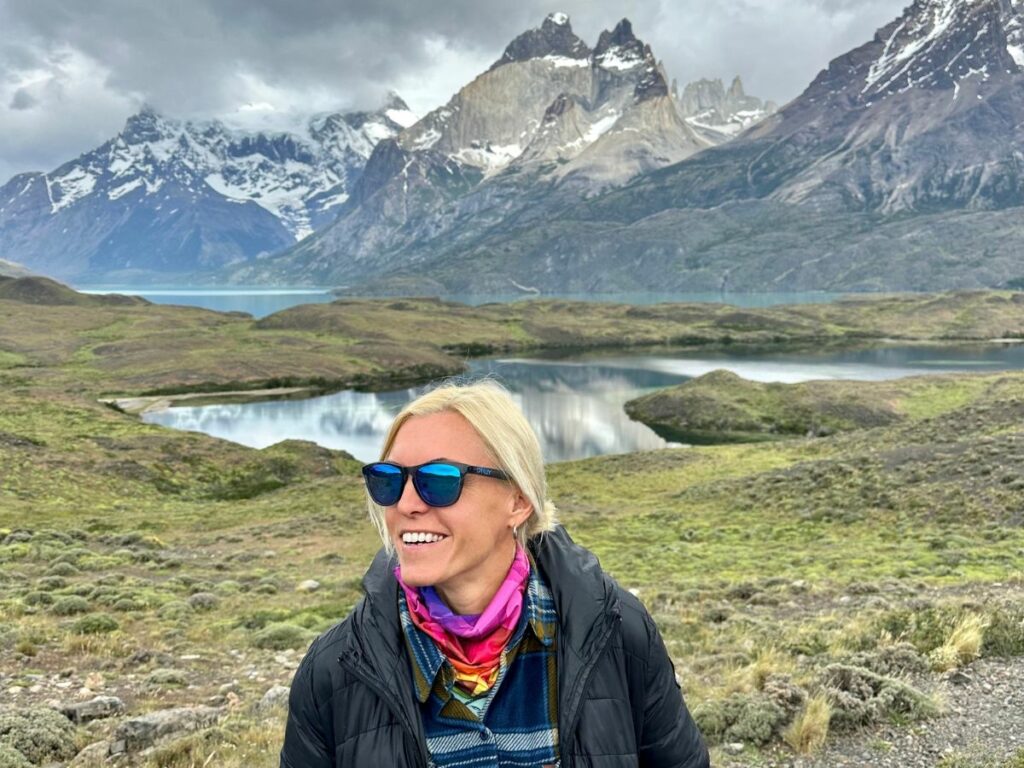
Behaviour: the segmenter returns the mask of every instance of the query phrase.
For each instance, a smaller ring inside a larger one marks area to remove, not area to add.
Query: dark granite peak
[[[508,45],[500,59],[490,68],[493,69],[515,61],[522,61],[549,56],[559,56],[577,59],[587,59],[592,51],[572,30],[568,17],[563,14],[549,14],[540,27],[525,32],[517,37]]]

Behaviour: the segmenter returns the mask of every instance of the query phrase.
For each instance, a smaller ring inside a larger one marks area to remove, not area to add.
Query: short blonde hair
[[[510,394],[502,385],[490,378],[473,383],[446,382],[406,405],[394,419],[386,436],[381,453],[381,460],[387,459],[400,429],[409,418],[444,412],[455,412],[465,418],[481,438],[497,467],[505,472],[512,482],[532,505],[533,510],[525,525],[519,527],[517,539],[524,548],[529,538],[554,529],[557,524],[557,509],[547,496],[546,476],[540,445],[535,432]],[[367,496],[369,515],[380,536],[387,551],[392,554],[394,548],[387,531],[383,508]]]

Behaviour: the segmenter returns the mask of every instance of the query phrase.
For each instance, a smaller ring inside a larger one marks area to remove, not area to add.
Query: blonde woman
[[[641,603],[603,572],[595,556],[574,543],[558,522],[548,495],[538,438],[508,393],[494,382],[436,388],[405,407],[392,422],[380,460],[363,467],[370,514],[385,543],[364,577],[365,596],[346,619],[314,641],[293,680],[281,768],[376,767],[558,766],[707,768],[710,758],[685,705],[661,636]]]

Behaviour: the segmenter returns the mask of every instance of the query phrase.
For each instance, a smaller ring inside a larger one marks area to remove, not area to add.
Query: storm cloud
[[[904,0],[738,0],[730,4],[661,0],[638,2],[563,0],[553,7],[550,1],[446,0],[440,3],[399,0],[360,2],[345,0],[183,0],[172,3],[140,3],[133,0],[0,0],[0,182],[24,170],[49,170],[117,133],[125,118],[146,102],[170,116],[205,117],[259,112],[281,114],[376,106],[390,89],[398,92],[419,115],[443,103],[459,88],[495,61],[512,37],[539,24],[550,11],[568,12],[576,32],[593,46],[599,33],[625,16],[680,83],[704,77],[742,76],[747,92],[782,103],[797,95],[832,58],[870,39],[875,30],[900,14]]]

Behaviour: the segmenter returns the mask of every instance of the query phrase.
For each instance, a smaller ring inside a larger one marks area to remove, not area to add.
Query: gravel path
[[[952,754],[998,760],[1009,756],[1024,748],[1024,656],[1012,659],[983,659],[975,662],[958,673],[937,680],[931,691],[942,704],[945,714],[935,719],[905,726],[885,725],[856,734],[830,739],[825,749],[813,758],[801,758],[786,754],[780,749],[773,754],[763,754],[760,761],[726,756],[715,762],[716,768],[738,768],[757,764],[766,768],[933,768],[945,757]]]

